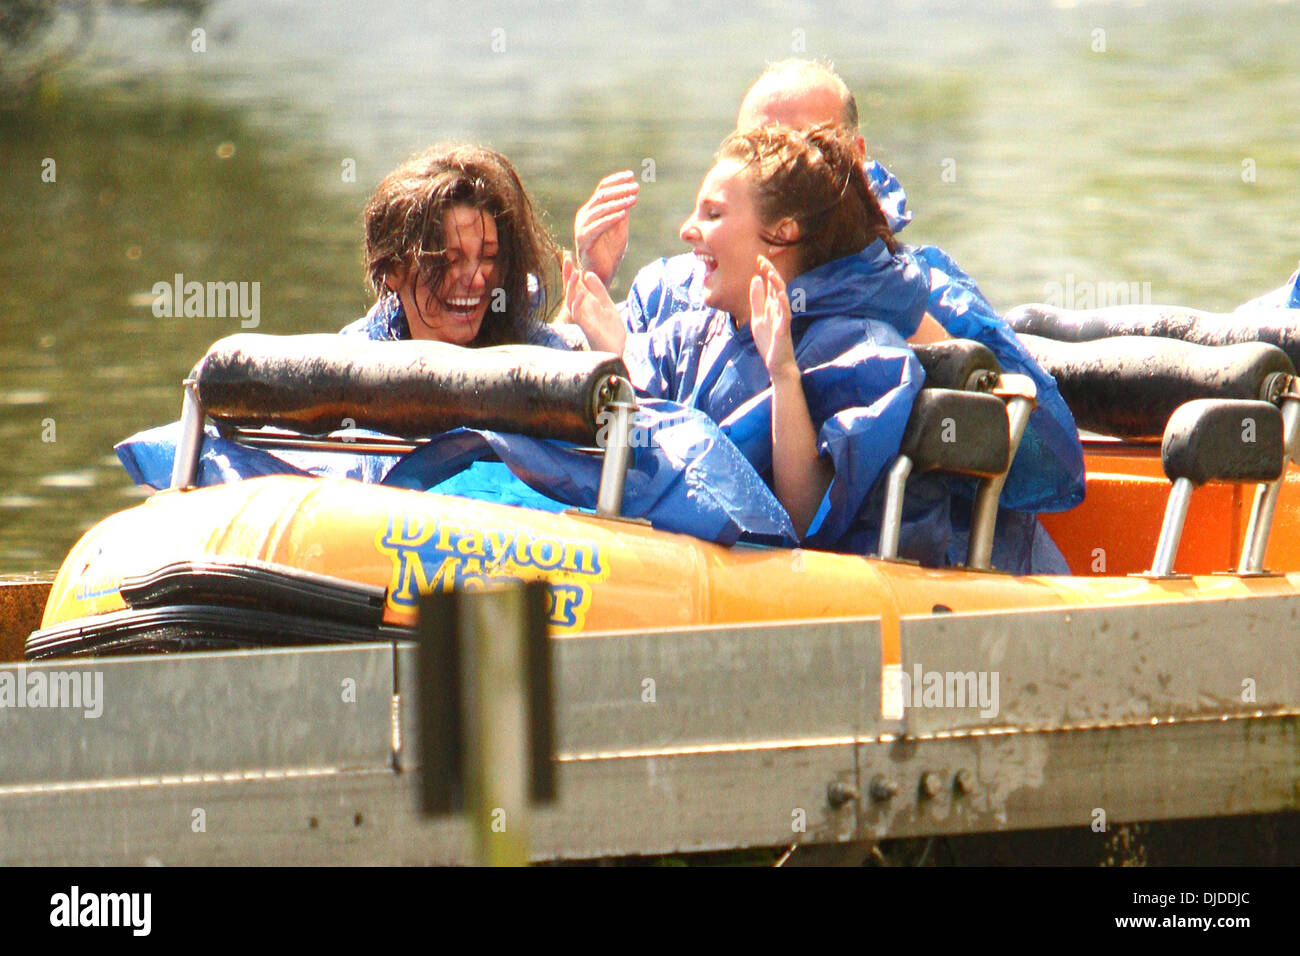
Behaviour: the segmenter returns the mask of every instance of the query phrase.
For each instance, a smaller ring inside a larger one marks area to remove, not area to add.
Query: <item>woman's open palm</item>
[[[565,253],[562,270],[566,307],[572,321],[582,328],[592,349],[622,354],[627,332],[618,308],[597,276],[578,267],[569,254]]]
[[[791,308],[784,280],[768,259],[758,256],[758,272],[750,281],[751,329],[756,346],[766,365],[770,379],[782,373],[797,372],[791,332]]]

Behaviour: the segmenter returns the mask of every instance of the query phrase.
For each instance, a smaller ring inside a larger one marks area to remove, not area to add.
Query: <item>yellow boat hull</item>
[[[1245,598],[1298,592],[1300,574],[1245,578],[1213,573],[1159,581],[1119,574],[1074,577],[1012,576],[994,572],[924,569],[911,564],[815,551],[720,545],[652,529],[642,523],[568,512],[552,514],[505,505],[336,480],[275,476],[191,491],[166,491],[100,522],[73,547],[52,586],[42,629],[127,609],[119,589],[124,578],[147,574],[170,562],[201,559],[264,562],[383,588],[385,624],[413,625],[420,594],[438,590],[482,588],[502,579],[545,580],[552,586],[551,626],[557,636],[596,631],[642,630],[788,620],[879,617],[885,636],[885,665],[898,663],[898,623],[900,618],[937,613]],[[1155,538],[1143,543],[1149,556]]]

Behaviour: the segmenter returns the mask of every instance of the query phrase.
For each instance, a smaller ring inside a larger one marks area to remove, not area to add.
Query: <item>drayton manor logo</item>
[[[924,670],[918,662],[909,673],[901,668],[892,675],[899,685],[895,690],[905,709],[918,708],[965,708],[978,707],[980,716],[986,719],[996,717],[999,711],[999,673],[995,671],[945,672]]]
[[[215,318],[240,317],[242,328],[257,328],[260,322],[260,282],[210,282],[186,281],[180,273],[174,275],[172,283],[161,281],[152,286],[152,312],[158,318],[178,318],[182,317]]]
[[[0,672],[0,709],[13,708],[41,709],[46,708],[82,709],[86,718],[97,719],[103,714],[103,671],[28,669],[23,664]]]

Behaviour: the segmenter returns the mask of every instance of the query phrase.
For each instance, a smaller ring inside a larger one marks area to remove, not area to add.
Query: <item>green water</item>
[[[116,440],[178,416],[181,378],[214,339],[240,330],[240,319],[156,318],[150,308],[152,286],[181,272],[188,280],[259,282],[261,333],[332,331],[364,312],[359,216],[373,184],[408,153],[444,138],[486,141],[512,157],[561,238],[594,181],[614,168],[655,169],[634,217],[632,246],[620,278],[625,287],[636,265],[683,248],[676,236],[713,149],[728,130],[743,91],[764,62],[797,52],[832,58],[858,94],[868,145],[902,180],[917,218],[903,237],[941,245],[968,269],[999,308],[1045,298],[1051,285],[1133,283],[1156,300],[1222,311],[1283,282],[1300,258],[1300,70],[1300,7],[1274,3],[760,4],[741,11],[683,2],[333,3],[294,5],[215,0],[195,19],[164,13],[106,15],[83,55],[45,82],[36,98],[0,105],[0,573],[54,568],[84,528],[138,499],[111,451]],[[55,182],[41,181],[45,159],[55,160]],[[204,29],[205,51],[193,51],[193,29]]]

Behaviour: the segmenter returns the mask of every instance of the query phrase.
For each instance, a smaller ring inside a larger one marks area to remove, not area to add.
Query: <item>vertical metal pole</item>
[[[1273,522],[1278,497],[1286,476],[1286,470],[1295,453],[1297,441],[1300,437],[1300,396],[1289,394],[1283,398],[1282,410],[1285,450],[1282,473],[1276,481],[1258,486],[1238,567],[1240,572],[1257,573],[1262,571]]]
[[[598,491],[596,513],[604,517],[617,517],[621,515],[625,484],[631,449],[631,435],[635,410],[635,394],[627,381],[618,379],[616,400],[608,403],[602,411],[610,413],[612,417],[605,434],[605,444],[600,483]]]
[[[188,377],[184,382],[184,394],[181,418],[180,436],[176,448],[170,484],[171,488],[192,488],[196,480],[203,441],[204,412],[199,401],[196,381]]]
[[[465,793],[478,864],[488,866],[525,866],[528,862],[528,791],[529,743],[525,591],[517,587],[477,595],[462,603],[461,657],[465,712]]]
[[[913,467],[913,461],[907,456],[901,454],[890,469],[887,480],[886,496],[878,549],[881,559],[893,559],[897,557],[904,497],[905,486]]]
[[[548,629],[551,590],[545,581],[537,581],[480,592],[436,592],[422,597],[419,615],[419,696],[423,813],[442,816],[463,809],[469,817],[476,863],[489,866],[525,866],[529,859],[529,801],[546,804],[555,800],[554,721]]]
[[[1164,577],[1171,576],[1181,537],[1193,487],[1191,480],[1187,478],[1179,478],[1174,483],[1169,496],[1151,572],[1153,576]]]
[[[1000,475],[985,480],[980,484],[972,510],[971,528],[967,557],[967,567],[974,569],[986,569],[990,566],[1000,495],[1028,423],[1029,417],[1036,405],[1035,399],[1036,391],[1032,381],[1023,376],[1004,376],[1003,378],[1026,378],[1031,390],[1028,395],[1017,394],[1006,401],[1009,424],[1010,453],[1007,470]]]

